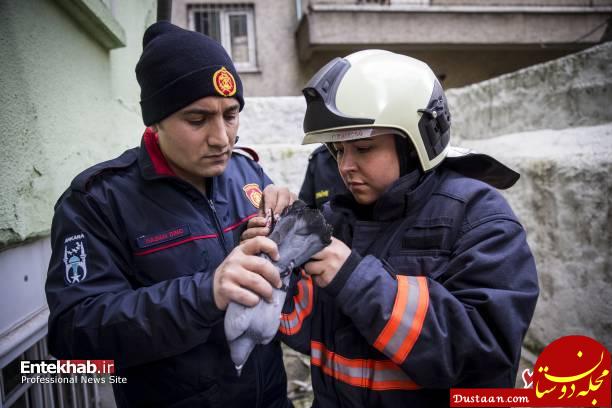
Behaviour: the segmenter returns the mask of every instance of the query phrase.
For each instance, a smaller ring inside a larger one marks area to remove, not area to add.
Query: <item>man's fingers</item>
[[[267,236],[270,232],[269,228],[265,227],[256,227],[245,230],[241,236],[241,241],[243,241],[254,238],[258,236]]]
[[[276,207],[276,202],[277,204],[279,190],[276,186],[270,185],[265,188],[263,192],[264,214],[267,214],[268,210],[272,209],[273,211]]]
[[[245,243],[241,244],[242,252],[248,255],[256,255],[262,252],[266,253],[270,258],[274,260],[278,260],[279,258],[278,248],[275,242],[268,238],[263,236],[259,236],[244,242]]]
[[[256,256],[252,256],[247,258],[243,264],[246,269],[255,273],[259,275],[265,279],[271,285],[277,288],[281,288],[282,284],[279,272],[277,268],[273,264],[267,260],[261,257]]]
[[[251,228],[262,227],[266,226],[266,217],[262,216],[255,216],[248,221],[247,225],[247,229]]]
[[[228,290],[227,296],[229,300],[243,305],[249,307],[253,307],[259,303],[260,299],[256,294],[249,290],[236,285],[229,289]]]
[[[275,205],[273,209],[273,214],[275,214],[275,217],[281,214],[281,213],[290,203],[291,199],[291,195],[288,190],[284,189],[286,190],[280,190],[278,194],[277,195],[277,200]]]
[[[253,293],[265,299],[270,302],[272,299],[273,289],[270,283],[260,274],[247,271],[241,274],[238,283],[242,288],[247,289]]]

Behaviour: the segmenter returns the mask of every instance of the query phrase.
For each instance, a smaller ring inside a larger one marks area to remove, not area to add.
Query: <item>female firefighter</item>
[[[448,406],[450,387],[514,387],[523,339],[532,317],[539,292],[535,265],[523,228],[507,203],[495,188],[508,188],[515,183],[519,175],[490,157],[450,147],[450,115],[443,89],[431,69],[421,61],[386,51],[366,50],[330,62],[315,75],[304,90],[307,103],[304,143],[325,143],[337,160],[338,169],[350,193],[337,196],[323,209],[327,220],[334,227],[333,243],[313,257],[306,266],[294,294],[284,307],[280,330],[284,342],[310,356],[316,407],[410,406],[429,407]]]

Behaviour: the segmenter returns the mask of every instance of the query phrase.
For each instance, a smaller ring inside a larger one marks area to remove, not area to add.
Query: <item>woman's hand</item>
[[[307,262],[304,266],[305,272],[312,277],[316,284],[321,287],[325,287],[333,280],[337,273],[347,260],[352,250],[341,241],[332,237],[332,243],[312,257],[312,261]]]

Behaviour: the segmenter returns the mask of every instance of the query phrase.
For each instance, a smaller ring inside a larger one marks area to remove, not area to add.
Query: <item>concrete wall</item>
[[[154,21],[156,2],[152,0],[140,0],[117,3],[115,7],[116,20],[124,29],[126,46],[112,51],[105,47],[56,2],[49,0],[26,0],[17,2],[0,2],[2,21],[0,28],[1,74],[0,93],[3,97],[2,117],[0,121],[0,171],[4,176],[0,183],[0,248],[48,234],[54,203],[74,175],[91,164],[116,155],[128,147],[137,144],[143,128],[137,105],[139,98],[134,72],[134,64],[141,51],[140,40],[145,27]]]

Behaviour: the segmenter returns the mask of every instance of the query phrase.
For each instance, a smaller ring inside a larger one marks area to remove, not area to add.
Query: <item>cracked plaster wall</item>
[[[0,94],[2,98],[2,115],[0,119],[0,170],[3,175],[0,184],[0,249],[49,234],[54,203],[75,175],[90,165],[117,155],[125,149],[138,143],[143,128],[138,107],[139,95],[134,73],[134,65],[140,53],[142,32],[155,18],[156,4],[155,0],[141,0],[117,3],[114,16],[124,29],[126,36],[126,47],[110,51],[103,47],[88,34],[52,0],[24,0],[17,2],[0,2],[0,44],[1,58]]]

